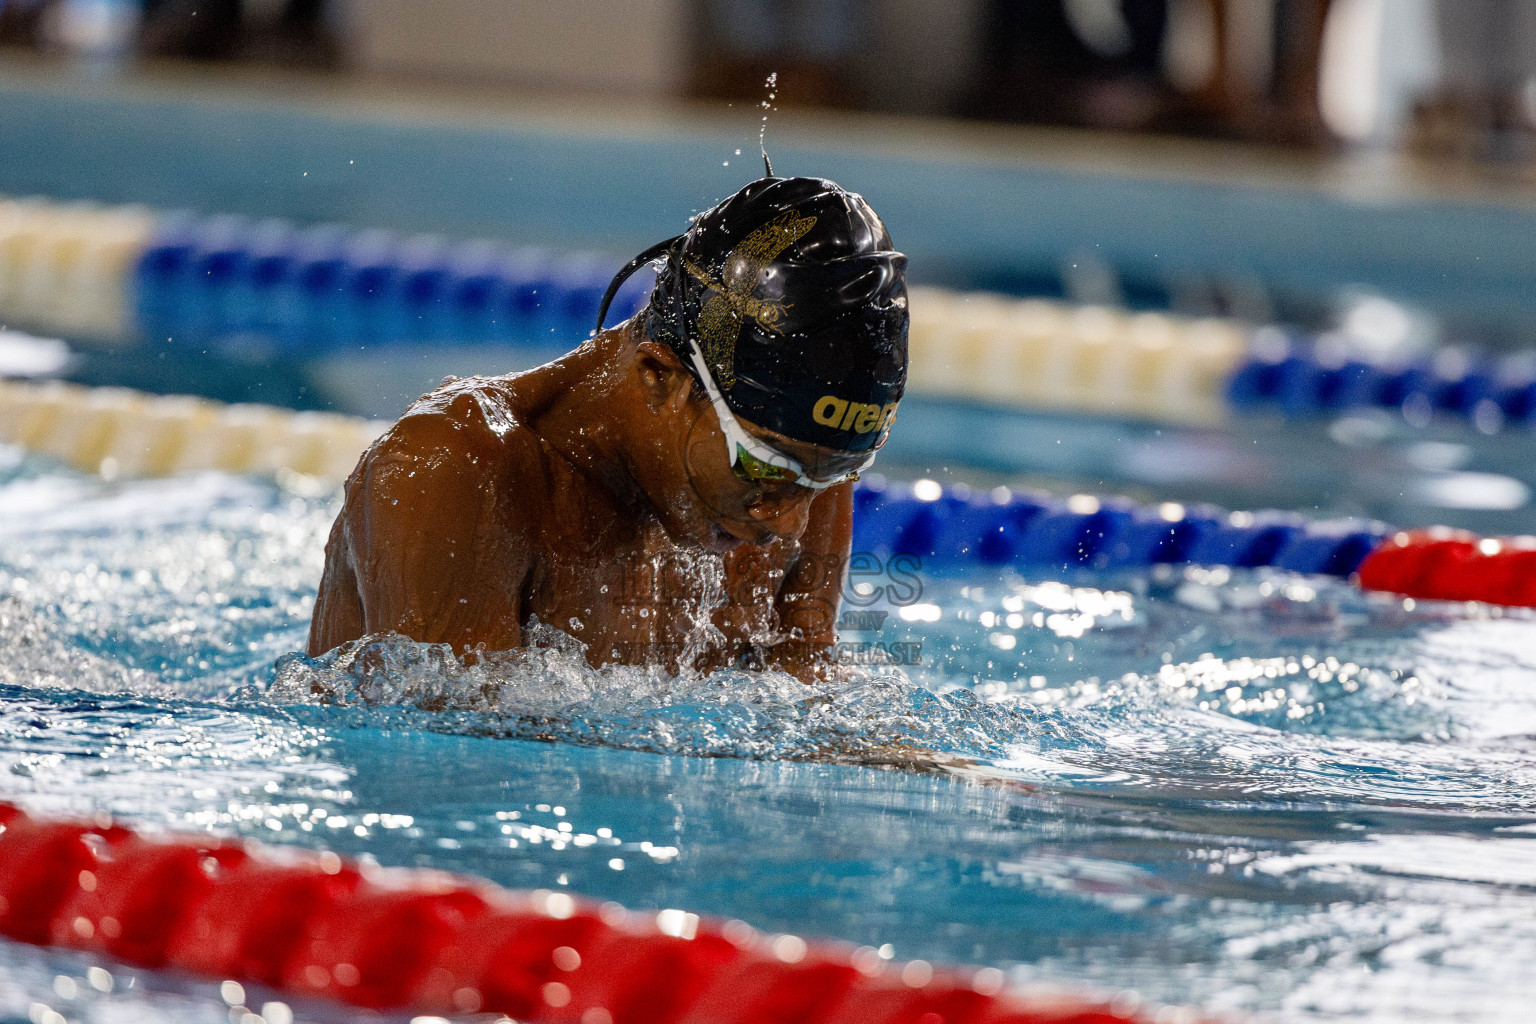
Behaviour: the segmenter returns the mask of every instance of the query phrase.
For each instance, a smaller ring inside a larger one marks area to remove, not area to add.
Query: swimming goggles
[[[883,436],[865,460],[852,470],[830,479],[819,479],[812,476],[798,461],[748,433],[732,413],[704,359],[701,349],[688,330],[687,319],[682,303],[682,286],[674,289],[673,302],[679,328],[695,373],[703,385],[725,436],[732,472],[747,483],[786,483],[818,491],[856,480],[873,465],[878,449],[884,442]],[[614,278],[602,300],[596,330],[600,331],[609,305],[622,282],[642,265],[663,258],[671,261],[677,257],[676,248],[684,236],[678,236],[652,246],[637,256]]]
[[[724,400],[696,344],[683,325],[682,330],[689,348],[690,358],[714,409],[725,437],[732,470],[738,478],[750,483],[787,483],[818,491],[855,480],[873,465],[877,452],[872,450],[868,457],[854,469],[835,478],[822,480],[812,477],[798,461],[749,434],[739,423]]]

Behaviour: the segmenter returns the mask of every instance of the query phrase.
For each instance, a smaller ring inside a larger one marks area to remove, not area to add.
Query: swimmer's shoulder
[[[441,386],[416,400],[391,430],[414,443],[451,447],[462,447],[513,454],[519,449],[537,444],[520,411],[515,378],[503,376],[448,378]]]
[[[537,444],[515,420],[515,404],[492,377],[449,382],[420,399],[365,452],[346,485],[344,505],[332,538],[338,564],[352,573],[364,609],[389,609],[379,621],[422,640],[440,635],[442,623],[463,623],[461,604],[472,603],[486,619],[469,621],[468,630],[478,621],[494,636],[502,636],[499,616],[507,615],[533,566],[543,513],[540,503],[516,500],[520,493],[540,488]]]
[[[478,376],[447,379],[442,385],[418,399],[365,454],[359,470],[384,462],[405,463],[429,475],[499,475],[511,472],[525,481],[528,473],[538,473],[543,462],[540,441],[519,415],[514,378]]]

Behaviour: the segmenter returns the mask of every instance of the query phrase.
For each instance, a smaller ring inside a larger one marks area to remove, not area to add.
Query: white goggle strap
[[[731,466],[737,462],[737,446],[743,448],[759,461],[796,474],[795,485],[818,491],[842,484],[857,474],[866,471],[873,465],[877,452],[871,451],[869,457],[854,470],[834,480],[823,481],[812,478],[796,460],[766,445],[746,432],[733,415],[719,390],[697,343],[688,331],[683,330],[689,346],[690,358],[704,386],[727,440]]]
[[[771,448],[754,438],[741,427],[721,395],[696,343],[689,337],[690,357],[705,386],[706,392],[717,415],[729,446],[732,466],[737,461],[736,450],[738,445],[745,449],[761,462],[796,473],[798,483],[811,480],[800,465],[790,457]],[[815,487],[814,482],[803,485]]]

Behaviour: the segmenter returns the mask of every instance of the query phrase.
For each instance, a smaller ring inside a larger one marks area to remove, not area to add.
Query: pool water
[[[1293,1021],[1516,1021],[1536,1002],[1536,732],[1536,616],[1359,594],[1346,583],[1257,571],[1190,569],[1058,579],[1013,574],[917,575],[919,586],[887,591],[846,637],[900,652],[902,664],[846,665],[839,683],[811,688],[767,672],[669,680],[638,669],[589,670],[564,635],[544,629],[539,650],[468,670],[431,648],[385,637],[339,656],[300,658],[335,495],[224,475],[113,484],[0,449],[0,747],[6,796],[46,813],[110,811],[146,828],[202,829],[480,875],[513,887],[561,887],[638,907],[681,907],[781,930],[870,944],[895,957],[996,964],[1025,982],[1057,982]],[[228,1021],[216,983],[110,966],[110,992],[87,957],[0,944],[0,1019]],[[296,1006],[300,1020],[380,1019],[338,1007]]]

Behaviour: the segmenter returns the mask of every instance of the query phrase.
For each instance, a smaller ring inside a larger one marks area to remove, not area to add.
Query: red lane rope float
[[[1472,600],[1519,607],[1536,607],[1536,537],[1482,538],[1467,532],[1440,527],[1427,530],[1397,533],[1368,555],[1357,570],[1360,586],[1367,589],[1392,592],[1415,598],[1447,600]]]
[[[265,846],[197,834],[142,836],[118,824],[46,821],[0,802],[0,934],[20,941],[94,951],[141,967],[181,969],[213,978],[262,983],[298,996],[331,998],[357,1006],[444,1015],[497,1012],[522,1021],[558,1024],[1123,1024],[1150,1020],[1111,1002],[1008,992],[997,969],[936,969],[923,961],[888,963],[867,947],[805,941],[793,935],[768,936],[739,921],[716,922],[674,909],[646,915],[552,891],[513,892],[441,872],[388,869],[346,863],[335,854]],[[1156,1017],[1193,1024],[1198,1016],[1177,1010]]]

